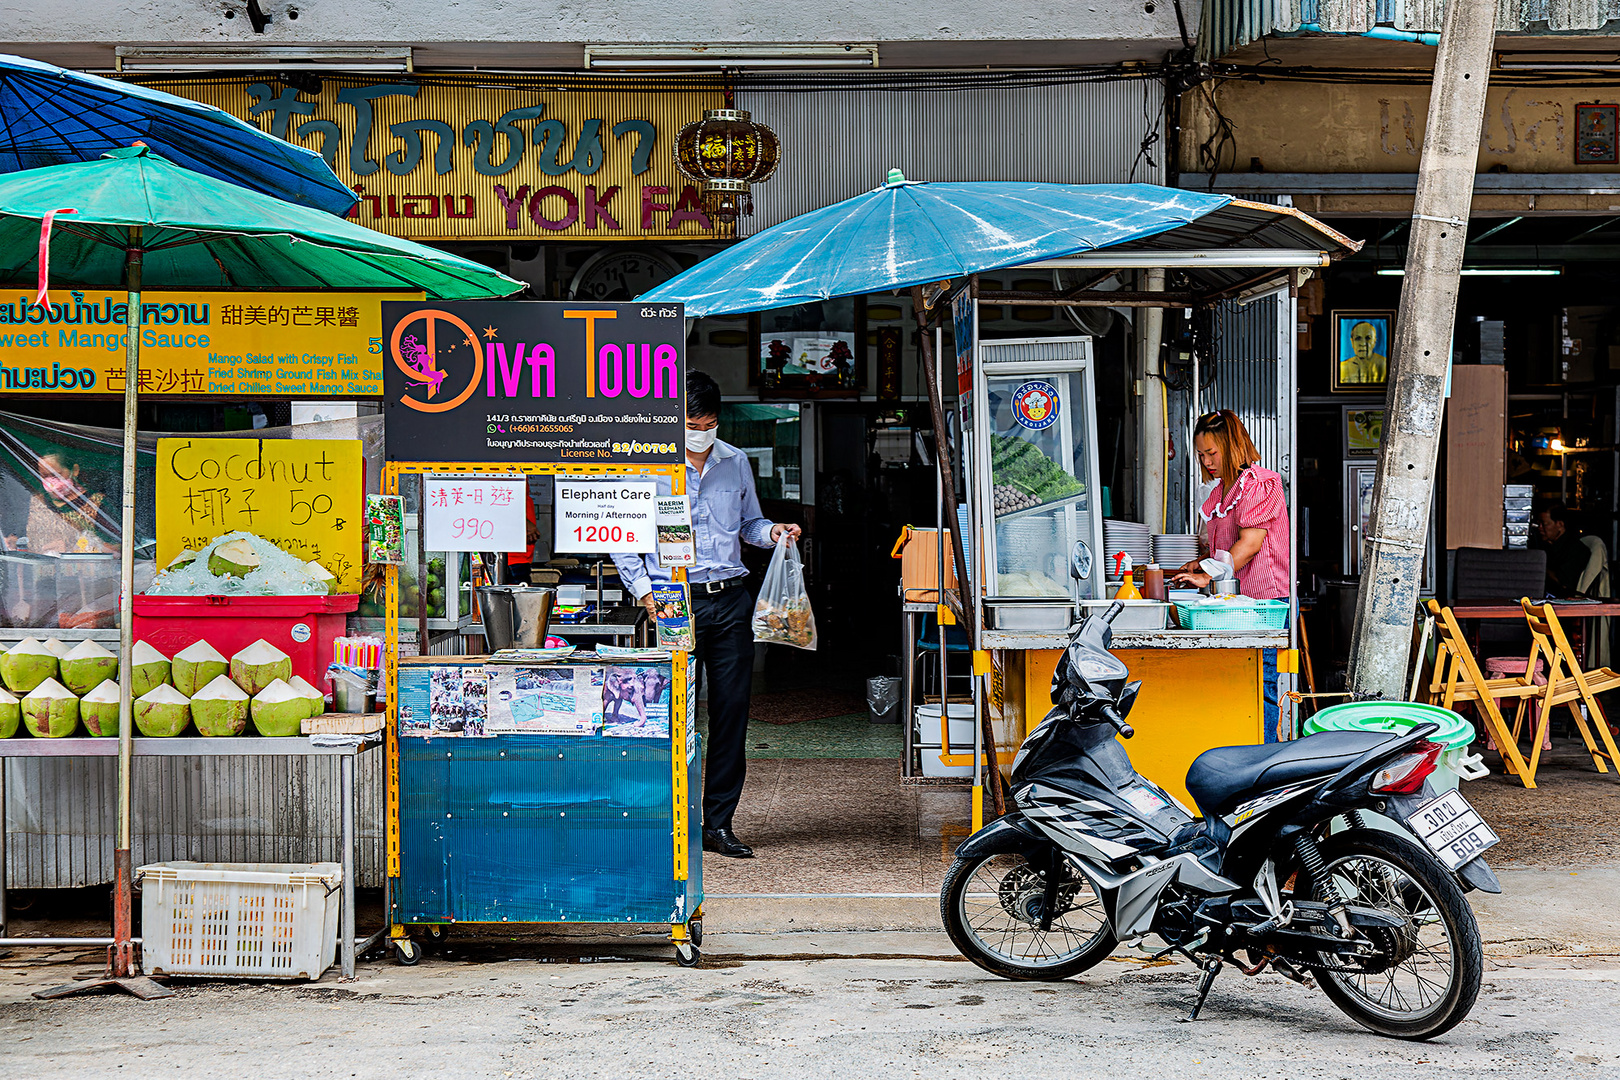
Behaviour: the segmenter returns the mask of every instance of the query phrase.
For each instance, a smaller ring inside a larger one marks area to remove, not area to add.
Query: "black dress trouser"
[[[752,626],[753,603],[748,589],[740,583],[715,594],[704,593],[702,585],[693,585],[692,609],[696,643],[695,660],[704,667],[709,719],[703,798],[703,827],[709,830],[729,828],[746,779],[746,744],[754,653]]]

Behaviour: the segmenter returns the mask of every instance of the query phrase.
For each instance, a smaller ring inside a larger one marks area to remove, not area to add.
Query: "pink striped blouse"
[[[1228,496],[1223,487],[1214,488],[1199,512],[1206,524],[1210,550],[1231,550],[1243,529],[1258,528],[1267,530],[1260,549],[1237,574],[1243,595],[1259,599],[1285,599],[1289,596],[1290,552],[1290,528],[1282,481],[1278,473],[1251,464],[1241,472],[1234,491]]]

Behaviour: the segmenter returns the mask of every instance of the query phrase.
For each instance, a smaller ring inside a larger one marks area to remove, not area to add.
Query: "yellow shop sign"
[[[698,238],[726,235],[702,210],[697,187],[677,171],[671,148],[679,127],[724,104],[719,92],[617,93],[543,90],[451,78],[405,82],[323,78],[314,93],[270,80],[153,83],[162,90],[217,106],[279,137],[319,152],[360,198],[352,219],[392,235],[421,239],[583,238],[601,240],[680,236]]]
[[[287,292],[146,292],[141,307],[139,390],[142,394],[325,397],[377,396],[382,392],[380,312],[381,300],[419,298],[421,293]],[[125,388],[125,352],[128,340],[126,299],[121,292],[63,290],[49,292],[47,308],[35,304],[33,295],[0,296],[0,398],[11,395],[122,394]]]

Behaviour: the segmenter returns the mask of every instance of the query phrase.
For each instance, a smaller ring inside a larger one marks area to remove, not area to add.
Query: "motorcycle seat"
[[[1185,785],[1206,818],[1225,813],[1238,804],[1263,792],[1309,779],[1331,776],[1365,753],[1394,737],[1386,733],[1347,732],[1326,732],[1288,742],[1251,746],[1218,747],[1204,752],[1192,763]]]

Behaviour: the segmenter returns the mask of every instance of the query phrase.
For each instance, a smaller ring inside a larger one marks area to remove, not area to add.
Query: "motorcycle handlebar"
[[[1105,613],[1102,620],[1107,624],[1111,624],[1117,616],[1124,608],[1123,602],[1116,600]]]
[[[1115,707],[1105,704],[1101,709],[1101,714],[1118,732],[1125,740],[1134,737],[1134,729],[1124,719]]]

